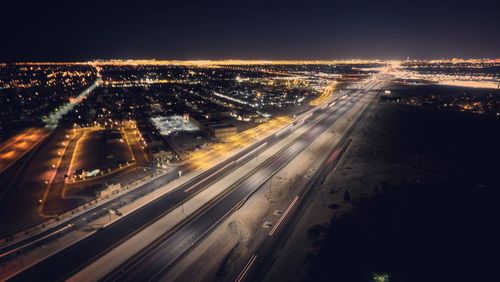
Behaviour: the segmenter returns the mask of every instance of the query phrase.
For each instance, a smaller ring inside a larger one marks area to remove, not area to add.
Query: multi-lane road
[[[302,116],[312,120],[313,125],[303,134],[228,189],[219,199],[192,218],[182,223],[181,227],[162,236],[138,256],[134,256],[107,276],[108,280],[146,280],[156,278],[231,212],[275,173],[295,157],[362,98],[375,83],[371,82],[362,90],[351,91],[349,97],[339,100],[334,106],[318,108]],[[130,214],[104,229],[30,267],[11,278],[20,281],[42,280],[46,281],[63,280],[151,223],[160,218],[213,183],[219,180],[253,157],[274,144],[291,131],[286,128],[282,131],[270,136],[243,150],[161,197]],[[35,247],[47,241],[54,232],[71,224],[76,228],[83,227],[95,211],[82,215],[31,238],[26,242],[20,242],[1,250],[0,256],[7,258],[14,251],[25,246]],[[180,167],[146,184],[142,188],[130,192],[140,194],[153,190],[176,178],[178,170],[187,169]],[[119,206],[121,199],[117,198],[100,209],[101,213],[106,213],[108,207]],[[95,217],[102,216],[94,213]],[[300,119],[296,123],[302,123]]]
[[[191,168],[188,165],[172,168],[169,172],[150,182],[146,183],[137,189],[128,192],[94,209],[91,207],[86,211],[71,219],[44,230],[43,231],[4,247],[0,248],[0,262],[18,254],[31,250],[56,238],[63,234],[67,230],[67,226],[72,226],[72,230],[85,227],[89,221],[90,222],[100,217],[107,215],[109,209],[119,208],[126,203],[144,196],[144,194],[152,191],[178,178],[178,171],[182,171],[184,175]],[[250,152],[259,152],[273,144],[279,140],[273,136],[269,136],[221,163],[209,169],[191,180],[167,195],[166,198],[175,198],[175,200],[184,200],[194,195],[207,185],[216,181],[235,166],[227,166],[232,162],[238,160],[241,164],[242,158]],[[162,198],[157,200],[161,202],[160,207],[164,207],[173,208],[171,205],[164,206],[162,202],[167,200]],[[190,193],[179,193],[188,187],[190,187]],[[147,218],[143,218],[144,222],[147,223]],[[215,171],[219,174],[214,175]],[[224,171],[220,170],[224,167]]]
[[[178,187],[174,190],[130,214],[104,230],[97,231],[91,236],[37,264],[22,273],[29,273],[33,269],[40,267],[47,269],[46,265],[50,265],[55,261],[57,271],[49,271],[49,276],[55,279],[65,277],[72,272],[124,240],[139,231],[150,223],[172,210],[211,184],[220,179],[246,161],[251,159],[251,154],[257,154],[274,144],[290,132],[285,128],[280,136],[272,135],[258,142],[202,173],[196,177]],[[35,235],[0,249],[0,260],[9,260],[21,253],[31,250],[57,238],[69,230],[68,225],[73,229],[83,228],[94,219],[107,215],[109,209],[119,208],[125,203],[141,197],[147,192],[152,191],[177,178],[179,170],[185,172],[190,168],[182,166],[171,170],[166,174],[140,187],[112,200],[96,209],[91,209],[69,220],[60,223]],[[306,112],[303,116],[310,116]],[[67,260],[68,256],[74,259]]]
[[[235,274],[234,281],[238,282],[247,281],[262,281],[268,278],[267,275],[269,271],[275,264],[274,262],[279,259],[280,251],[287,239],[289,233],[300,219],[303,212],[311,200],[312,192],[323,183],[336,166],[343,154],[347,149],[351,142],[351,137],[352,133],[366,111],[361,111],[361,113],[357,116],[344,133],[342,137],[329,152],[316,160],[318,169],[298,192],[266,237],[261,241],[239,273]],[[373,97],[366,97],[370,99]]]
[[[146,248],[146,250],[131,258],[106,276],[103,280],[112,281],[148,281],[160,279],[163,272],[184,254],[206,234],[212,230],[222,220],[242,203],[251,194],[294,158],[331,126],[334,122],[342,116],[356,104],[365,94],[365,90],[353,92],[347,99],[339,102],[335,107],[324,109],[313,126],[272,157],[244,177],[236,184],[229,188],[227,193],[216,202],[205,210],[174,233],[168,232],[161,238]]]

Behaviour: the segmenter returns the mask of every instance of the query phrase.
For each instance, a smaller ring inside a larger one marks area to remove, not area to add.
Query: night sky
[[[259,1],[209,1],[150,1],[146,0],[128,1],[114,1],[110,0],[92,1],[69,0],[65,1],[18,1],[2,1],[0,21],[2,38],[0,42],[0,61],[72,61],[96,59],[143,59],[147,58],[168,59],[337,59],[360,58],[405,59],[408,55],[412,58],[489,57],[500,57],[500,0],[450,1],[423,0],[417,1],[348,0],[338,1]]]

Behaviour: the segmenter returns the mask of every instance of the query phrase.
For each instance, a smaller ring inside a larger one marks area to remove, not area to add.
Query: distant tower
[[[409,62],[410,62],[410,57],[408,56],[406,61]]]

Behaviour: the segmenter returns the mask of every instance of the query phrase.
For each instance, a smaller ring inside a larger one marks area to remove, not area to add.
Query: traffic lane
[[[288,217],[284,215],[280,226],[281,230],[277,227],[278,233],[270,232],[254,253],[249,262],[236,278],[236,281],[262,281],[264,277],[276,258],[273,256],[279,248],[283,247],[286,234],[294,225],[300,216],[298,215],[306,204],[310,196],[310,188],[322,184],[324,180],[336,166],[343,154],[347,149],[351,141],[350,136],[362,118],[366,111],[363,111],[349,128],[339,142],[330,152],[324,160],[317,173],[313,175],[305,186],[306,188],[299,192],[296,203],[292,202]]]
[[[320,125],[315,127],[301,138],[305,142],[296,142],[268,166],[261,169],[245,180],[227,196],[222,199],[217,203],[171,236],[158,246],[149,254],[143,254],[139,260],[128,264],[128,268],[119,272],[115,275],[110,276],[107,280],[113,281],[118,280],[128,281],[147,280],[155,279],[159,274],[181,256],[205,234],[237,206],[241,201],[245,197],[268,180],[273,174],[287,163],[299,153],[331,124],[331,120],[336,120],[352,107],[352,104],[344,112],[338,113],[327,118],[327,122],[320,122]],[[350,102],[344,103],[342,108]]]
[[[234,193],[228,197],[232,201],[223,206],[217,205],[206,213],[202,217],[198,217],[194,222],[175,233],[160,245],[152,255],[144,256],[131,267],[127,272],[118,274],[118,277],[112,277],[107,281],[145,281],[154,280],[157,275],[161,273],[164,268],[169,266],[177,259],[184,254],[186,250],[192,245],[195,238],[203,235],[210,226],[216,223],[218,218],[222,218],[227,211],[229,206],[237,204],[241,199],[240,195]]]
[[[109,208],[113,207],[115,208],[121,206],[125,196],[133,200],[141,196],[144,191],[153,188],[167,179],[173,180],[177,174],[172,172],[161,177],[165,179],[157,179],[152,182],[146,183],[141,191],[135,190],[128,193],[119,198],[117,198],[98,208],[89,210],[76,217],[54,227],[39,233],[25,240],[20,241],[3,248],[0,255],[0,259],[5,259],[5,254],[14,250],[16,250],[31,243],[35,242],[38,244],[32,244],[28,247],[34,248],[43,244],[52,238],[46,238],[42,242],[40,239],[61,229],[69,225],[71,225],[77,228],[85,226],[88,222],[107,214]],[[27,249],[23,249],[25,252]]]
[[[31,238],[25,241],[23,241],[19,242],[14,245],[11,246],[7,249],[4,248],[4,250],[8,251],[10,249],[17,248],[22,245],[29,241],[34,241],[39,240],[40,237],[43,237],[50,233],[54,233],[53,232],[58,230],[62,227],[63,227],[68,223],[64,223],[64,225],[57,226],[51,229],[41,233],[37,236]],[[110,206],[116,206],[116,203],[111,203]],[[95,215],[94,216],[90,216],[86,218],[92,218],[97,216]],[[85,214],[85,216],[87,216],[92,212],[89,212],[89,214]],[[275,138],[273,137],[275,136],[270,136],[271,139]],[[250,146],[249,150],[254,148]],[[69,222],[70,224],[74,224],[73,222]],[[172,177],[167,177],[170,179],[172,179]],[[102,214],[100,213],[96,214],[98,215]],[[260,142],[258,143],[262,143],[264,142]],[[257,144],[255,145],[259,145],[261,144]],[[126,195],[121,195],[124,196]],[[120,201],[122,200],[117,200]]]
[[[102,213],[97,213],[97,216],[90,216],[94,211],[90,210],[75,218],[60,225],[56,226],[24,240],[15,243],[6,247],[2,248],[2,253],[8,252],[13,249],[16,249],[32,241],[36,241],[50,233],[51,233],[60,229],[68,224],[76,224],[77,226],[82,217],[89,218],[95,218]],[[160,182],[160,184],[164,184],[164,182],[168,182],[174,179],[177,174],[178,169],[174,169],[169,175],[165,175],[157,179],[152,183],[150,182],[143,185],[140,189],[145,190],[152,188],[147,186],[157,187],[154,182]],[[104,208],[108,206],[115,205],[123,199],[120,198],[126,197],[130,197],[137,193],[141,194],[143,193],[137,190],[128,192],[111,202],[99,208]],[[191,181],[194,182],[205,175],[201,175]],[[216,169],[220,166],[225,165],[222,163],[214,168]],[[186,185],[190,185],[190,183],[186,183]]]
[[[168,244],[173,240],[178,242],[169,249],[169,253],[165,253],[157,252],[154,257],[148,259],[148,261],[155,261],[166,260],[166,264],[176,259],[180,255],[184,252],[183,246],[191,244],[185,240],[191,239],[189,237],[194,235],[190,231],[186,232],[186,226],[178,231],[170,238],[166,242],[162,242],[160,246],[156,248],[161,249],[163,245]],[[131,262],[130,260],[123,264],[130,268],[131,270],[132,266],[137,266],[136,273],[133,279],[145,279],[144,275],[151,275],[143,272],[152,273],[151,271],[144,271],[143,268],[148,266],[149,262],[142,263],[142,267],[140,264],[146,257],[145,252],[140,252],[141,257],[135,257]],[[119,268],[121,269],[115,271],[104,279],[111,281],[118,280],[126,274],[128,277],[130,274],[124,271],[122,272],[123,267]],[[194,224],[195,228],[200,228],[195,226],[200,222],[195,222]],[[187,227],[188,229],[192,229],[193,223],[191,223],[192,225]],[[149,246],[145,248],[151,249],[151,247]],[[204,220],[202,223],[206,223]],[[200,229],[202,230],[206,228]]]
[[[246,155],[247,151],[252,150],[254,146],[249,147],[247,150],[245,150],[241,153]],[[260,145],[258,141],[257,145],[256,143],[255,146],[259,146]],[[122,199],[117,199],[114,201],[119,201]],[[104,213],[108,212],[106,211],[108,210],[104,209]],[[264,140],[260,142],[262,142],[262,143],[266,141]],[[239,155],[238,153],[237,156],[234,157],[239,157]],[[269,138],[273,138],[271,135]],[[156,180],[159,181],[159,179]],[[223,165],[222,163],[221,165]]]
[[[157,257],[149,258],[153,261],[167,260],[166,263],[170,260],[174,260],[185,251],[181,247],[185,245],[184,240],[189,239],[191,232],[185,232],[186,228],[183,228],[171,237],[168,241],[161,244],[159,248],[162,248],[162,245],[169,244],[170,241],[175,240],[181,240],[174,245],[170,249],[170,254],[161,253],[157,253]],[[143,267],[139,266],[133,279],[145,279],[143,276],[144,272],[153,273],[141,269],[149,264],[149,262],[142,263]],[[120,277],[123,277],[124,272],[120,271],[116,271],[114,275],[108,276],[106,280],[119,280]],[[127,261],[125,264],[129,266],[134,265],[139,265],[146,256],[141,252],[141,257],[136,259],[136,261],[134,262]],[[181,248],[181,253],[176,253],[175,251],[179,248]],[[257,186],[252,183],[248,186],[253,187]],[[246,181],[255,181],[253,178]],[[200,222],[195,222],[194,225],[195,226]],[[242,197],[238,196],[238,200]],[[188,226],[189,230],[192,226]],[[131,274],[127,273],[126,275],[128,276]],[[262,179],[256,181],[263,181]],[[182,238],[183,239],[178,239],[178,237]],[[203,223],[207,223],[204,220]],[[146,248],[150,248],[149,246]],[[255,177],[256,175],[252,176]]]
[[[48,258],[14,277],[12,281],[35,281],[40,280],[49,281],[62,280],[68,277],[72,271],[80,269],[87,262],[105,252],[115,244],[121,241],[122,238],[116,236],[116,234],[132,234],[136,232],[136,227],[143,224],[142,217],[125,217],[121,220],[123,224],[114,224],[103,230],[98,231],[95,236],[91,236]],[[141,215],[149,217],[153,217],[158,216],[161,206],[157,204],[142,209]],[[167,198],[173,203],[179,199]]]
[[[269,173],[258,172],[249,179],[245,181],[239,189],[235,193],[231,193],[225,200],[223,205],[218,205],[206,212],[203,216],[198,218],[190,225],[176,233],[161,245],[159,247],[160,251],[155,253],[146,260],[137,262],[139,266],[131,272],[127,272],[124,276],[120,276],[118,280],[130,281],[147,280],[155,279],[163,270],[184,254],[187,249],[194,244],[197,239],[202,237],[207,232],[220,220],[238,204],[252,190],[266,181],[270,176],[270,172],[277,169],[287,162],[286,157],[291,157],[287,155],[278,160],[268,169]],[[298,152],[298,147],[293,150]]]
[[[303,147],[308,145],[303,143],[303,146],[292,147],[288,153],[290,153],[282,158],[275,161],[270,168],[271,173],[267,174],[256,175],[253,179],[249,180],[249,182],[241,186],[244,188],[239,190],[240,194],[234,193],[231,195],[236,198],[232,201],[228,201],[223,213],[219,213],[213,216],[217,218],[228,213],[227,212],[228,206],[231,209],[241,201],[242,197],[246,197],[248,193],[255,189],[255,186],[260,186],[271,177],[272,171],[276,171],[280,169],[292,158],[302,151]],[[207,225],[212,226],[222,219],[220,217],[215,223],[210,225],[209,221],[203,219],[200,223],[199,221],[191,228],[185,230],[179,234],[183,241],[188,240],[189,242],[183,242],[181,243],[174,238],[169,241],[175,241],[174,246],[191,246],[196,242],[190,242],[190,237],[200,237],[210,230],[205,230]],[[183,252],[179,253],[168,253],[169,248],[164,248],[162,253],[157,253],[159,254],[148,261],[144,264],[148,265],[156,263],[163,257],[168,261],[160,261],[160,267],[164,269],[170,264],[168,260],[173,261],[177,258],[182,255]],[[156,276],[151,277],[146,273],[155,273],[149,269],[142,267],[137,272],[141,274],[136,278],[145,279],[155,278]],[[318,137],[317,133],[311,133],[306,137],[311,141]],[[128,273],[126,278],[130,277],[130,273]],[[186,230],[190,230],[190,232],[186,232]],[[192,234],[195,232],[199,234]]]
[[[113,232],[99,232],[83,240],[73,247],[63,250],[63,254],[57,254],[59,259],[53,258],[43,261],[15,277],[15,278],[30,277],[30,273],[35,272],[41,273],[38,269],[47,269],[46,276],[52,278],[51,274],[56,274],[53,276],[59,276],[64,275],[61,271],[50,271],[48,265],[53,264],[53,261],[57,261],[57,270],[66,270],[71,269],[77,270],[74,262],[71,258],[78,257],[78,261],[86,261],[96,257],[99,253],[103,253],[102,246],[96,242],[102,240],[107,242],[107,244],[115,244],[125,239],[119,235],[120,229],[122,233],[124,230],[120,228],[111,228],[116,224],[113,224],[105,230],[113,230]],[[155,205],[154,209],[162,211],[166,209],[161,207],[163,205],[174,206],[173,201],[180,205],[180,199],[184,196],[180,192],[185,186],[177,188],[168,194],[173,199],[167,199],[166,203],[162,203]],[[217,166],[222,166],[233,159],[237,158],[267,141],[267,137],[266,139],[252,146]],[[127,220],[126,225],[130,225],[126,228],[127,234],[131,234],[131,231],[137,232],[141,226],[137,226],[137,221],[133,220]],[[80,217],[71,222],[76,228],[86,224],[86,220]],[[102,208],[101,212],[96,214],[90,210],[87,215],[94,213],[94,217],[106,215],[108,208]],[[151,214],[158,216],[162,214],[160,212],[154,213],[141,214],[139,217],[143,219],[151,217]],[[155,182],[162,181],[162,178],[167,176],[163,176],[145,185],[156,186]],[[78,253],[78,248],[84,248],[90,250],[82,253]],[[134,193],[142,193],[143,189],[135,189]],[[172,177],[177,171],[172,171],[169,176]],[[113,200],[115,204],[121,200],[121,198]],[[272,135],[268,137],[271,140],[277,139]],[[113,238],[108,235],[111,234],[119,238]],[[88,248],[80,246],[82,245],[89,246]],[[77,255],[72,257],[71,253]],[[216,178],[213,175],[212,181]],[[124,218],[129,218],[132,214]],[[146,189],[151,188],[146,186]],[[194,189],[192,193],[196,191]],[[40,241],[38,245],[42,243]]]
[[[52,238],[45,238],[46,236],[64,228],[69,224],[74,225],[74,228],[82,227],[94,219],[106,215],[109,208],[114,207],[112,208],[120,207],[124,197],[135,199],[142,196],[144,190],[153,190],[167,182],[174,180],[177,176],[177,169],[160,178],[146,184],[142,187],[133,191],[123,195],[102,207],[97,210],[90,210],[76,218],[40,233],[25,240],[16,243],[2,249],[3,254],[11,252],[13,250],[18,249],[22,246],[30,243],[31,242],[35,242],[37,243],[28,245],[32,248],[42,245]],[[214,177],[203,180],[203,185],[195,185],[195,188],[202,188],[203,186],[215,181],[217,177]],[[219,166],[224,166],[229,160],[220,164]],[[197,192],[195,189],[190,192],[193,194]],[[54,236],[59,236],[58,234],[54,234]],[[271,139],[275,139],[272,135]],[[153,182],[158,182],[158,185]],[[45,240],[40,240],[42,237]],[[218,166],[214,168],[218,169]],[[2,256],[3,259],[6,256]]]
[[[88,223],[88,222],[107,214],[109,208],[113,208],[120,207],[124,198],[128,198],[134,200],[140,197],[144,194],[144,190],[153,190],[158,188],[166,183],[176,179],[178,174],[179,169],[176,168],[165,175],[159,178],[145,184],[140,188],[126,193],[118,198],[113,200],[96,210],[90,210],[77,217],[66,222],[44,231],[27,239],[17,242],[2,249],[2,254],[0,254],[0,260],[5,259],[11,254],[13,250],[17,250],[29,244],[30,249],[23,249],[22,252],[39,246],[54,238],[47,237],[48,234],[52,234],[64,228],[69,224],[77,228],[82,227]],[[202,180],[204,183],[198,183],[191,187],[201,189],[203,186],[215,181],[217,177],[213,177]],[[227,160],[214,167],[214,170],[224,166],[232,160]],[[202,178],[205,175],[200,175],[184,185],[190,186],[190,182],[194,182],[198,181],[198,178]],[[277,140],[274,136],[270,136],[271,141]],[[195,194],[198,190],[192,189],[191,193]],[[58,236],[61,234],[54,234],[54,236]],[[184,167],[184,172],[188,169]],[[248,149],[254,149],[252,147]],[[185,188],[184,186],[179,188]]]
[[[158,261],[163,259],[167,260],[165,263],[169,263],[168,260],[173,260],[180,254],[172,251],[184,245],[183,241],[179,241],[169,250],[174,253],[169,254],[161,253],[161,252],[156,255],[160,257],[154,257],[149,260]],[[186,228],[183,228],[175,234],[169,239],[165,242],[160,245],[159,248],[166,244],[173,240],[178,240],[179,235],[182,238],[188,238],[185,233]],[[125,264],[129,265],[136,265],[140,264],[142,260],[146,257],[141,252],[141,258],[137,259],[136,262],[128,262]],[[137,272],[136,270],[137,275],[141,275],[146,271],[143,271],[142,267],[138,267]],[[108,277],[108,280],[115,280],[119,278],[115,276],[110,276],[112,277]],[[118,270],[118,277],[124,273]],[[133,276],[139,279],[144,279],[144,277]],[[143,266],[150,264],[146,262]],[[254,181],[254,179],[250,179],[249,181]],[[193,225],[196,226],[197,222]],[[187,228],[191,228],[189,225]],[[249,186],[253,186],[253,184]],[[184,251],[183,249],[181,253]],[[237,197],[240,198],[242,197]],[[147,272],[150,273],[152,272]]]

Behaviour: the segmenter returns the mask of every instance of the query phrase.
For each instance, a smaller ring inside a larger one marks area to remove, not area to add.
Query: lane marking
[[[240,162],[241,160],[254,153],[266,145],[267,145],[268,142],[266,140],[266,142],[260,145],[256,148],[246,154],[238,159],[237,161],[236,159],[236,163]]]
[[[235,162],[236,161],[233,161],[229,163],[224,166],[211,174],[204,179],[207,179],[211,177],[227,167]],[[184,191],[184,192],[188,192],[193,189],[197,186],[198,186],[200,182],[198,182],[198,183],[185,190]]]

